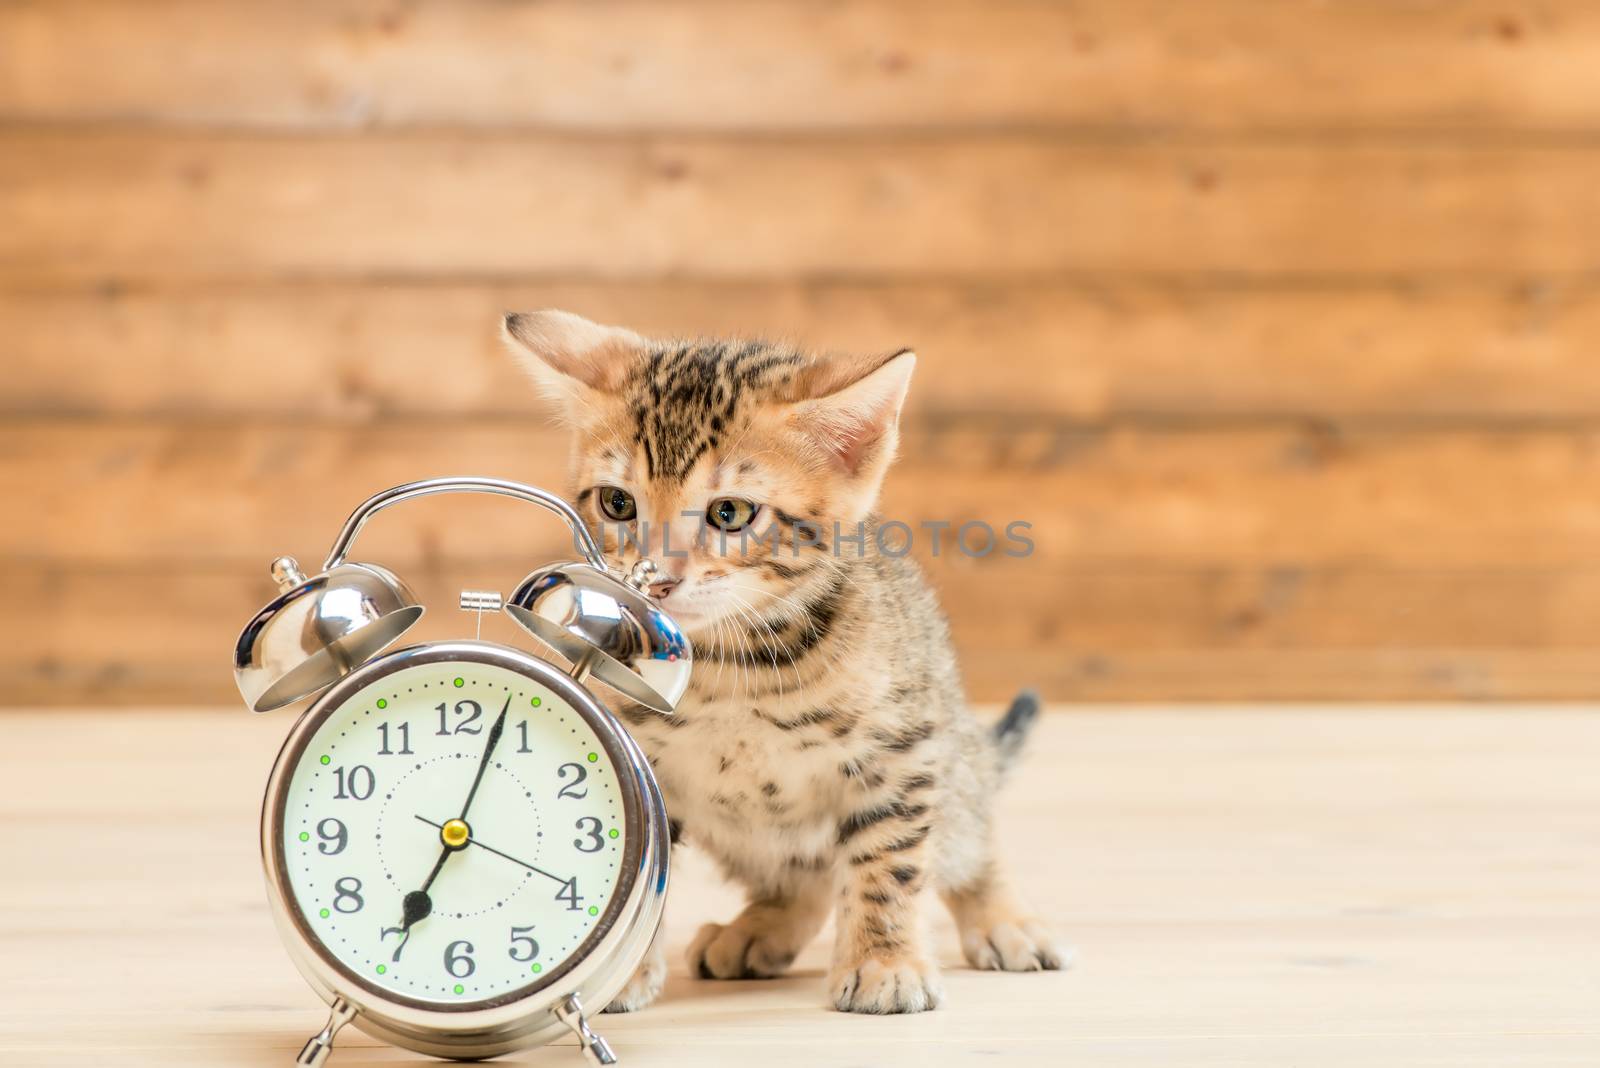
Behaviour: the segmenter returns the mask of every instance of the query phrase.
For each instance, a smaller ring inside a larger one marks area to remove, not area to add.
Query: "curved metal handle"
[[[344,562],[358,534],[369,518],[383,509],[413,498],[443,493],[482,493],[512,497],[537,504],[561,516],[572,531],[588,563],[605,573],[608,569],[597,545],[577,512],[562,499],[535,486],[506,480],[483,477],[444,477],[401,484],[371,496],[351,513],[336,539],[321,570],[326,571]]]

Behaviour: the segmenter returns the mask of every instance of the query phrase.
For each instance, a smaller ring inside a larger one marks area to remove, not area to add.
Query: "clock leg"
[[[583,1055],[590,1064],[601,1066],[616,1065],[618,1061],[606,1040],[591,1029],[585,1017],[583,1007],[574,994],[555,1007],[554,1014],[578,1037]]]
[[[296,1068],[320,1068],[325,1064],[332,1049],[334,1039],[339,1030],[353,1019],[357,1010],[342,998],[336,998],[332,1004],[329,1018],[323,1029],[307,1041],[295,1062]]]

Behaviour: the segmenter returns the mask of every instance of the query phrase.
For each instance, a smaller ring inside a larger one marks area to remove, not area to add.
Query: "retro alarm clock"
[[[245,626],[234,653],[236,681],[249,709],[261,713],[315,697],[288,735],[268,780],[261,819],[261,846],[271,911],[295,965],[332,1011],[324,1028],[307,1042],[296,1064],[321,1066],[347,1023],[396,1046],[446,1058],[482,1059],[548,1041],[570,1029],[592,1064],[615,1064],[614,1054],[588,1023],[631,978],[659,925],[668,877],[669,835],[661,794],[640,749],[590,687],[594,679],[638,705],[669,715],[687,685],[692,649],[679,627],[643,593],[655,565],[643,560],[626,578],[610,572],[581,518],[563,500],[534,486],[488,478],[445,478],[402,484],[370,497],[350,515],[318,574],[309,577],[287,556],[271,565],[281,593]],[[376,512],[414,498],[441,493],[493,493],[540,505],[564,518],[584,559],[541,567],[522,580],[507,599],[488,591],[464,591],[461,606],[481,613],[501,610],[542,644],[546,656],[476,639],[427,642],[385,652],[421,617],[424,608],[399,576],[380,566],[347,559],[359,531]]]

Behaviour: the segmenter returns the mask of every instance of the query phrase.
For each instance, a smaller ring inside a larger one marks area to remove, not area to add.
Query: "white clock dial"
[[[332,710],[300,751],[285,795],[281,827],[282,861],[296,907],[309,931],[348,972],[402,997],[445,1007],[495,1000],[537,984],[560,968],[604,922],[622,877],[629,830],[623,792],[612,757],[583,717],[563,699],[524,674],[493,664],[445,660],[403,668],[369,683]]]

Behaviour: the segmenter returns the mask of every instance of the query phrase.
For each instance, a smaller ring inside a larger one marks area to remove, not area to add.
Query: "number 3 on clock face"
[[[424,1007],[462,1007],[519,997],[567,969],[614,919],[625,891],[637,802],[616,762],[625,758],[574,706],[535,677],[501,663],[435,659],[384,672],[336,702],[312,710],[321,720],[285,757],[289,764],[272,833],[289,907],[318,953],[361,984]]]

